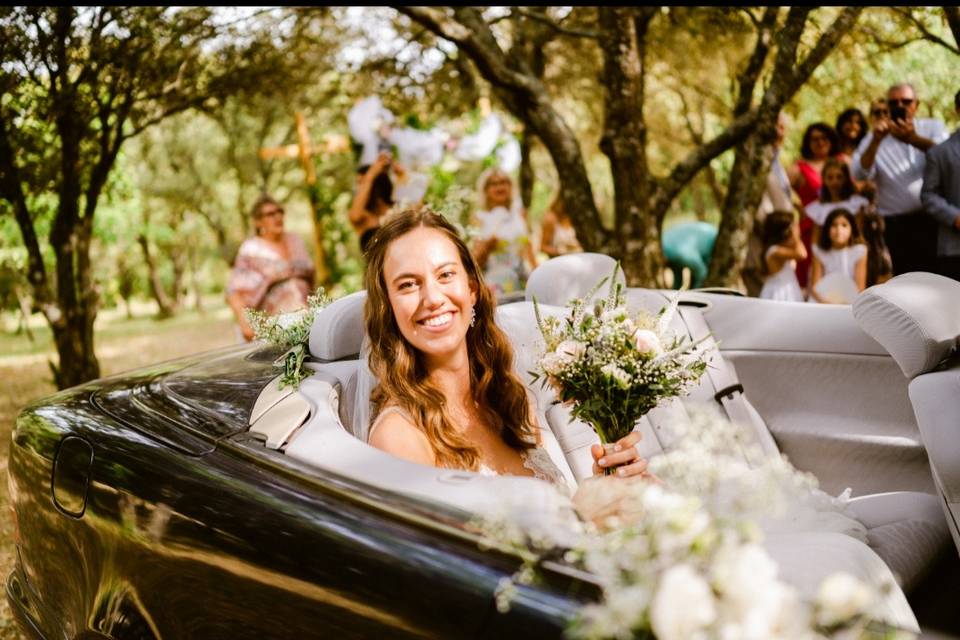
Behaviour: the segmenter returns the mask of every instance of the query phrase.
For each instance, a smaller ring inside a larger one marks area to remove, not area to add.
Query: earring
[[[470,325],[471,327],[475,326],[476,322],[476,312],[474,307],[471,307],[471,318]]]

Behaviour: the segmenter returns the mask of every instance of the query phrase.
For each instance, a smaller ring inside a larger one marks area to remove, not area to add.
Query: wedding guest
[[[843,111],[838,117],[836,122],[835,131],[838,137],[838,144],[836,156],[848,164],[852,162],[852,157],[862,139],[867,135],[869,127],[863,113],[855,107],[850,107]]]
[[[867,248],[861,241],[854,214],[843,208],[836,208],[828,215],[824,223],[824,230],[817,244],[813,246],[814,257],[811,278],[811,298],[819,303],[850,304],[859,292],[863,291],[866,285],[867,257]]]
[[[507,173],[497,168],[490,168],[478,178],[478,193],[479,207],[473,215],[479,231],[473,246],[473,254],[484,272],[484,279],[496,297],[524,290],[528,274],[537,266],[525,212],[515,190],[513,181]]]
[[[314,287],[315,269],[304,242],[299,236],[284,232],[284,209],[270,195],[262,195],[253,205],[251,213],[256,235],[245,240],[240,246],[231,271],[226,291],[227,302],[234,314],[244,341],[253,340],[254,333],[246,318],[245,310],[251,308],[274,314],[303,308]]]
[[[749,296],[758,296],[763,286],[765,269],[763,255],[763,227],[766,216],[776,210],[789,211],[795,209],[794,198],[789,178],[781,160],[780,155],[788,123],[786,113],[780,112],[777,117],[775,142],[770,149],[772,156],[766,184],[760,205],[755,213],[750,236],[748,238],[748,248],[744,266],[741,272],[741,278]]]
[[[421,464],[498,475],[534,476],[563,486],[563,475],[540,445],[539,429],[533,403],[524,384],[513,374],[513,352],[508,339],[493,321],[496,301],[484,282],[481,270],[455,229],[444,217],[425,208],[404,210],[388,218],[370,245],[365,276],[365,324],[371,347],[369,366],[378,381],[372,395],[376,417],[369,431],[368,443],[398,457]],[[618,476],[644,475],[647,464],[637,453],[638,431],[618,441],[619,451],[607,455],[599,444],[593,446],[594,473],[601,473],[601,468],[618,467]]]
[[[845,110],[838,116],[835,128],[839,141],[836,157],[844,161],[852,174],[853,169],[852,158],[856,148],[869,131],[867,120],[859,109],[852,107]],[[872,196],[873,185],[866,181],[852,180],[857,193],[863,195],[869,200]]]
[[[869,110],[869,119],[873,127],[880,123],[889,120],[889,109],[885,97],[879,97],[872,100]],[[858,187],[858,192],[875,205],[876,199],[876,182],[870,179],[862,180],[857,178],[856,170],[851,156],[850,166],[854,182]]]
[[[938,240],[937,245],[937,273],[960,281],[960,127],[945,141],[927,152],[921,199],[927,212],[937,221]],[[960,116],[960,90],[955,94],[955,110]]]
[[[854,212],[859,217],[866,209],[869,204],[868,200],[857,193],[847,163],[838,158],[831,158],[824,165],[822,172],[822,185],[819,199],[805,207],[805,214],[814,222],[813,243],[817,242],[820,237],[822,228],[829,213],[834,210],[842,208]]]
[[[892,260],[884,239],[884,219],[869,207],[863,214],[859,221],[861,234],[867,247],[867,266],[866,287],[885,282],[893,276]]]
[[[793,213],[788,211],[776,211],[767,216],[764,225],[764,259],[766,278],[759,298],[783,301],[804,302],[803,292],[797,280],[795,268],[796,262],[807,257],[807,253],[800,236],[800,229]]]
[[[907,83],[898,83],[887,91],[887,105],[890,117],[876,120],[872,130],[863,140],[854,155],[854,172],[859,179],[869,178],[875,181],[877,190],[876,205],[878,213],[885,218],[885,239],[891,255],[895,274],[913,271],[934,271],[936,267],[937,222],[923,210],[920,193],[926,160],[926,152],[948,136],[941,120],[915,118],[919,100],[913,86]]]
[[[577,238],[575,229],[567,212],[559,191],[544,214],[541,225],[541,250],[550,258],[555,257],[569,253],[580,252],[582,248]]]
[[[789,168],[788,173],[792,186],[800,198],[803,207],[817,200],[822,187],[821,170],[828,159],[835,154],[838,147],[838,140],[835,131],[826,123],[818,122],[808,126],[803,137],[800,151],[802,158]],[[797,278],[801,288],[806,288],[810,266],[810,255],[814,223],[806,214],[802,214],[800,220],[800,229],[801,237],[807,256],[796,261]]]
[[[361,251],[365,253],[370,240],[380,225],[381,218],[387,214],[394,204],[394,189],[389,172],[392,167],[395,173],[403,174],[403,169],[399,164],[394,162],[390,153],[383,150],[371,165],[358,168],[357,187],[348,214],[348,219],[359,240]]]

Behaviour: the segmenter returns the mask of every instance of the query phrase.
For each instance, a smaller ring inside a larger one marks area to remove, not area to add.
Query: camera
[[[902,106],[896,105],[898,106],[890,106],[890,117],[892,121],[901,120],[906,120],[906,108]]]

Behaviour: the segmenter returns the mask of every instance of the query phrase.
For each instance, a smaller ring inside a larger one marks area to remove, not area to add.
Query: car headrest
[[[572,299],[585,296],[602,278],[610,276],[613,272],[616,262],[612,257],[597,253],[572,253],[553,258],[538,266],[530,275],[527,281],[525,294],[526,300],[531,300],[535,297],[540,304],[564,306]],[[625,284],[625,280],[621,270],[618,274],[618,279]],[[599,293],[604,295],[608,292],[604,286]]]
[[[906,377],[910,379],[931,370],[955,353],[960,342],[960,282],[935,274],[923,272],[910,272],[895,277],[885,283],[867,288],[852,303],[853,314],[862,329],[884,347],[898,364]]]
[[[336,300],[320,311],[315,318],[309,337],[309,349],[312,356],[325,360],[337,360],[359,354],[365,334],[364,309],[367,291],[359,291]]]
[[[541,411],[546,411],[554,397],[553,391],[538,383],[532,384],[529,372],[535,369],[540,350],[543,346],[543,341],[536,319],[533,302],[523,301],[498,306],[495,311],[495,320],[497,325],[508,337],[514,352],[514,371],[533,393],[537,399]],[[561,316],[566,312],[564,308],[541,304],[538,303],[542,317]]]

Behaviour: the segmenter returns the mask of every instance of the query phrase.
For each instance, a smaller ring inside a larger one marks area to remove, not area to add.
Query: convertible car
[[[276,350],[260,344],[227,348],[100,380],[33,402],[18,417],[10,450],[9,483],[18,558],[5,586],[11,607],[25,633],[37,638],[256,638],[279,637],[558,638],[579,607],[599,597],[594,576],[557,556],[542,562],[544,581],[520,588],[508,613],[496,610],[496,585],[521,565],[512,551],[481,546],[470,520],[509,506],[521,524],[549,517],[549,486],[533,478],[493,477],[408,463],[365,444],[370,379],[362,317],[364,291],[335,301],[318,315],[310,337],[310,375],[297,390],[277,388]],[[695,402],[712,403],[746,426],[771,455],[781,452],[833,494],[853,488],[852,509],[868,529],[868,544],[836,532],[788,531],[769,535],[766,545],[786,578],[807,594],[827,572],[842,568],[866,580],[896,579],[885,605],[897,626],[914,631],[960,633],[960,534],[960,360],[955,352],[960,330],[960,284],[929,274],[907,274],[865,291],[852,307],[773,302],[706,290],[684,292],[675,328],[695,338],[711,333],[720,348],[692,396],[655,410],[641,421],[643,454],[651,457],[671,447],[670,416]],[[528,380],[538,337],[531,301],[535,295],[545,313],[560,313],[564,304],[613,270],[610,257],[578,253],[550,260],[532,274],[523,300],[501,302],[496,319],[516,347],[516,371]],[[533,384],[545,445],[572,488],[590,472],[591,429],[570,417],[549,390]],[[628,302],[656,311],[667,301],[667,291],[628,289]]]

